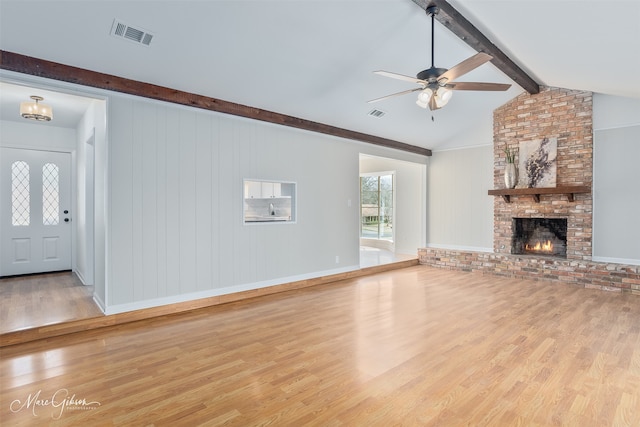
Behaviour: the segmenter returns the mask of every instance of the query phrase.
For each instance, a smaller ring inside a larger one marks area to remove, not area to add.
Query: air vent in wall
[[[385,112],[377,109],[372,109],[368,114],[368,115],[376,118],[380,118],[386,114]]]
[[[129,25],[115,18],[111,30],[111,35],[115,37],[121,38],[137,43],[147,46],[149,46],[154,36],[147,31],[138,27],[137,28]]]

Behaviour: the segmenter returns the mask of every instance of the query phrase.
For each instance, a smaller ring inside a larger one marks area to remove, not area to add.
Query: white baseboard
[[[619,264],[636,265],[640,265],[640,259],[622,259],[618,258],[600,257],[593,256],[592,259],[593,261],[598,262],[606,263]]]
[[[109,306],[99,303],[95,294],[94,299],[103,310],[106,315],[118,314],[136,310],[145,309],[166,305],[180,303],[200,299],[224,295],[263,288],[294,282],[358,270],[360,267],[357,265],[342,268],[307,274],[287,277],[271,280],[257,282],[201,291],[134,302]]]
[[[80,271],[74,270],[73,271],[73,272],[78,278],[82,283],[82,284],[86,286],[86,282],[84,277]]]
[[[93,299],[94,301],[102,311],[104,314],[108,314],[106,312],[106,305],[102,299],[101,300],[100,296],[95,293],[93,295]]]

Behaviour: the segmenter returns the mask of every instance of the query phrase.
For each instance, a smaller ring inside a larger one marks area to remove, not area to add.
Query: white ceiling
[[[489,143],[483,138],[491,128],[492,111],[523,91],[516,84],[507,92],[456,92],[447,107],[432,113],[415,105],[415,93],[368,105],[367,100],[411,88],[413,84],[374,75],[373,70],[385,70],[413,76],[430,65],[430,18],[410,0],[369,0],[157,1],[149,0],[127,1],[104,0],[66,1],[0,0],[0,49],[252,106],[436,150]],[[448,0],[460,12],[542,85],[585,90],[640,99],[640,0]],[[73,127],[87,103],[77,97],[23,88],[14,93],[14,85],[0,85],[0,118],[4,120],[25,120],[18,117],[19,102],[40,94],[54,109],[54,122],[36,125]],[[436,21],[435,66],[447,69],[476,53]],[[155,34],[149,47],[110,36],[111,25],[117,19]],[[458,80],[513,83],[489,62]],[[375,107],[387,113],[379,120],[366,114]]]

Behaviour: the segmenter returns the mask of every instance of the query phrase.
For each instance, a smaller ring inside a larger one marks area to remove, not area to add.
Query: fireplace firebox
[[[511,254],[551,256],[566,258],[567,234],[567,218],[513,218],[512,230],[513,230],[511,250]]]

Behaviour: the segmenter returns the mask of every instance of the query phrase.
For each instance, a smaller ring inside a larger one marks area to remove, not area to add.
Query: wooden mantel
[[[543,188],[525,188],[503,189],[496,189],[487,191],[489,195],[502,196],[506,203],[510,203],[511,196],[531,195],[536,203],[539,203],[541,193],[542,194],[563,194],[567,196],[569,202],[574,202],[574,194],[585,193],[591,193],[591,186],[559,186],[561,187]]]

